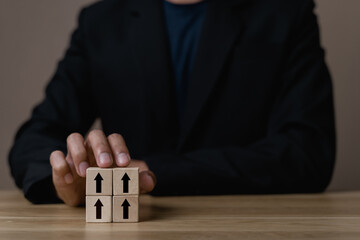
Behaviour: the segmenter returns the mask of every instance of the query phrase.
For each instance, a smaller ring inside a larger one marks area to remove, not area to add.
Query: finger
[[[110,146],[112,150],[113,156],[115,157],[116,165],[120,167],[127,167],[130,163],[130,157],[129,152],[124,139],[122,136],[123,135],[117,134],[116,133],[108,136],[108,141]]]
[[[50,163],[52,167],[53,173],[53,179],[58,182],[66,182],[64,183],[69,184],[73,183],[74,179],[69,166],[65,158],[64,154],[60,151],[55,151],[51,153],[50,158]]]
[[[103,131],[99,130],[94,130],[89,133],[87,140],[87,144],[91,149],[95,157],[97,165],[104,168],[112,166],[113,162],[112,152],[107,139]]]
[[[84,143],[84,140],[81,134],[77,133],[72,133],[67,139],[67,143],[68,153],[70,156],[73,162],[74,162],[75,168],[79,176],[85,177],[86,175],[86,170],[89,166],[89,163],[87,158],[87,154]]]
[[[142,171],[141,173],[140,171],[139,177],[140,193],[147,193],[151,192],[154,188],[156,184],[156,179],[155,174],[151,171]]]
[[[70,166],[71,172],[73,175],[73,176],[77,176],[78,174],[76,170],[75,165],[72,158],[70,154],[68,154],[65,159],[66,159],[66,163],[67,161],[69,168]]]
[[[85,140],[85,146],[87,153],[87,160],[89,163],[90,167],[98,167],[94,154],[87,140]]]

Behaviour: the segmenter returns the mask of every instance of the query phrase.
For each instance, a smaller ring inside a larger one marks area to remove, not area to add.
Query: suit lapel
[[[139,72],[148,86],[155,85],[158,87],[161,85],[166,86],[173,84],[172,77],[172,68],[169,47],[163,13],[161,0],[130,0],[129,14],[130,20],[129,22],[130,26],[129,39],[135,60],[138,65]],[[148,91],[152,89],[151,87]]]
[[[132,0],[130,4],[129,15],[131,17],[130,24],[130,34],[131,46],[136,59],[139,64],[140,70],[144,70],[146,73],[155,72],[160,76],[169,78],[171,71],[171,67],[169,47],[167,36],[166,29],[162,7],[162,0]]]
[[[236,1],[209,1],[208,12],[203,24],[203,28],[200,39],[192,74],[189,82],[188,95],[186,102],[186,106],[181,123],[180,137],[177,151],[180,151],[192,131],[195,131],[194,126],[201,112],[215,87],[227,58],[235,41],[239,37],[242,27],[242,23],[239,12],[241,5],[247,0],[238,0]]]
[[[145,115],[149,115],[158,122],[167,122],[176,121],[176,95],[168,40],[162,5],[162,0],[130,0],[126,8],[128,11],[125,23],[128,24],[129,33],[129,39],[135,61],[139,70],[139,75],[142,80],[142,86],[145,102],[142,111],[146,111]],[[181,150],[190,134],[194,130],[194,126],[213,90],[232,47],[235,41],[239,37],[242,26],[242,21],[238,12],[241,8],[240,7],[249,0],[209,0],[208,12],[205,18],[192,73],[190,79],[187,99],[184,114],[180,124],[180,134],[177,147],[177,151]],[[155,122],[143,123],[149,127]],[[174,125],[170,124],[168,130],[170,131]]]
[[[176,123],[176,108],[176,99],[175,84],[173,76],[169,46],[161,0],[129,0],[128,24],[130,49],[131,48],[140,79],[141,85],[139,88],[144,96],[139,96],[142,102],[142,109],[138,109],[143,112],[147,119],[143,124],[149,128],[156,129],[156,126],[166,123],[170,127],[163,126],[165,131],[173,131],[173,127]]]

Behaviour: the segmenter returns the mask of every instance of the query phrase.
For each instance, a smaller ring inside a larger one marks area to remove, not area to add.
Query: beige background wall
[[[69,40],[69,35],[75,26],[77,14],[81,7],[88,4],[94,0],[30,0],[0,0],[0,156],[0,189],[9,189],[14,188],[9,172],[7,162],[7,154],[12,142],[16,130],[23,121],[28,118],[32,107],[42,99],[44,87],[54,71],[57,61],[61,58]],[[329,190],[339,190],[360,189],[360,117],[360,30],[360,15],[358,11],[360,7],[360,0],[317,0],[320,26],[322,31],[323,45],[327,51],[327,60],[334,79],[338,140],[338,159],[335,174]]]

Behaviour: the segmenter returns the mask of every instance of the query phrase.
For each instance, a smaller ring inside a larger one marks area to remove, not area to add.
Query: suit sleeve
[[[303,6],[299,12],[290,40],[290,48],[282,76],[282,86],[268,122],[267,133],[265,137],[246,147],[236,146],[231,146],[214,149],[200,149],[180,155],[151,156],[145,160],[158,177],[158,183],[153,195],[225,194],[256,193],[323,192],[331,180],[335,158],[335,135],[332,87],[330,76],[324,61],[324,52],[320,46],[319,33],[316,17],[313,12],[314,5],[313,1],[300,1]]]
[[[17,186],[22,189],[26,198],[35,203],[43,203],[56,202],[60,201],[56,196],[51,176],[52,172],[49,160],[50,153],[55,150],[59,150],[66,151],[66,139],[69,134],[73,132],[79,132],[83,134],[87,132],[97,115],[97,111],[92,101],[90,81],[88,69],[88,61],[86,53],[86,47],[84,43],[83,21],[84,9],[79,18],[79,28],[73,33],[69,47],[62,61],[59,62],[57,70],[47,87],[45,98],[39,105],[34,108],[31,118],[21,127],[16,136],[14,144],[9,155],[9,162],[12,175],[15,180]]]

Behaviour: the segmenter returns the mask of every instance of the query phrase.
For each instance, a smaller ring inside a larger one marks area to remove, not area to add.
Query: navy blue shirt
[[[206,13],[207,5],[206,1],[194,4],[184,4],[186,5],[173,4],[164,0],[164,10],[167,30],[169,41],[172,62],[176,83],[176,87],[178,111],[179,118],[181,117],[184,107],[186,99],[188,83],[194,62],[203,22]]]

